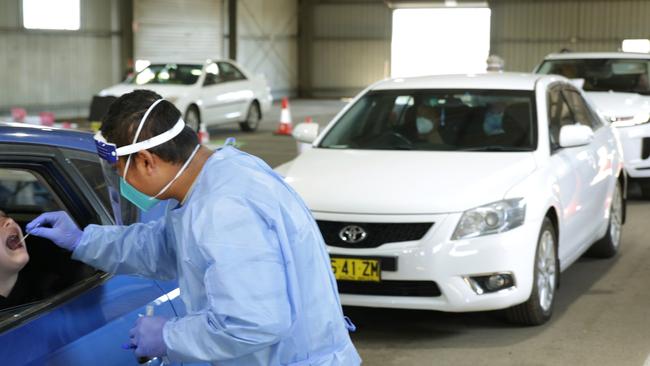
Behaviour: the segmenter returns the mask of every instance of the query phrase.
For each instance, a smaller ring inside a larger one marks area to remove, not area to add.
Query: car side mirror
[[[317,123],[309,122],[301,123],[295,126],[292,134],[295,139],[300,142],[310,144],[314,142],[318,135],[318,131],[319,127]]]
[[[593,139],[594,134],[592,129],[587,126],[576,124],[572,125],[566,125],[562,127],[560,131],[559,142],[560,146],[564,148],[583,146],[589,144]]]

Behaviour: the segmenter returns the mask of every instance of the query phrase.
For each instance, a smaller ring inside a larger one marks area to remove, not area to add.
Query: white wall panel
[[[298,72],[297,33],[298,29],[297,8],[297,0],[239,0],[237,12],[238,16],[237,61],[243,65],[254,74],[262,74],[267,80],[275,97],[295,94],[298,82]]]
[[[134,54],[136,59],[144,59],[160,61],[165,60],[177,61],[182,60],[202,60],[213,57],[223,57],[223,13],[221,0],[134,0]]]
[[[120,38],[119,22],[115,21],[118,14],[120,0],[81,0],[81,29],[77,31],[38,31],[22,29],[21,0],[1,0],[0,5],[0,66],[0,108],[0,114],[7,114],[10,107],[25,107],[31,115],[43,111],[54,111],[58,117],[69,117],[86,116],[92,96],[101,89],[120,80],[120,54],[119,50]]]
[[[650,13],[650,1],[640,0],[620,0],[616,1],[596,0],[591,1],[581,0],[546,1],[520,0],[491,0],[490,4],[492,11],[492,30],[491,53],[496,53],[504,58],[507,70],[522,71],[530,71],[546,54],[559,51],[564,48],[576,51],[618,51],[624,38],[649,38],[647,18]]]
[[[310,84],[307,88],[307,94],[317,97],[348,96],[353,95],[373,82],[388,77],[390,68],[390,52],[392,12],[385,3],[379,1],[364,3],[357,1],[353,3],[319,3],[314,6],[313,38],[311,44],[309,68],[310,72]]]

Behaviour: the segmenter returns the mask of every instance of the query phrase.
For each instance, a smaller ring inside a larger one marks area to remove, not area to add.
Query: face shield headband
[[[181,117],[177,122],[170,130],[146,140],[140,142],[136,142],[140,134],[145,122],[153,108],[164,99],[159,99],[152,104],[145,113],[138,126],[132,144],[123,146],[118,148],[114,143],[107,142],[99,130],[95,135],[94,139],[99,157],[110,164],[116,164],[120,156],[130,155],[139,151],[147,150],[160,145],[171,140],[183,131],[185,123]],[[127,165],[125,168],[125,173],[128,168],[130,161],[127,161]]]

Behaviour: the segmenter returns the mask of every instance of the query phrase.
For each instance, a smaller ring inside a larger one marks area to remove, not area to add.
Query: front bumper
[[[650,122],[642,125],[627,127],[617,127],[623,148],[625,169],[629,176],[633,178],[650,178]]]
[[[450,241],[461,213],[424,216],[345,215],[314,212],[316,219],[323,220],[360,223],[367,222],[380,222],[391,223],[400,222],[434,222],[433,226],[420,240],[403,242],[387,243],[375,248],[346,248],[327,246],[331,255],[340,257],[355,256],[396,258],[396,270],[381,270],[382,281],[433,281],[441,293],[437,296],[405,296],[363,295],[348,293],[341,293],[341,300],[344,305],[375,307],[421,309],[460,312],[502,309],[524,302],[529,298],[532,289],[534,258],[540,225],[527,223],[520,227],[505,233],[464,240]],[[505,272],[514,275],[514,286],[494,293],[477,294],[465,279],[469,276],[475,276]]]

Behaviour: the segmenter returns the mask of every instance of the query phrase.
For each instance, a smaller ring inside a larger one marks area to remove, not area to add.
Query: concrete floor
[[[617,257],[607,260],[581,259],[562,274],[562,284],[556,300],[554,317],[548,324],[538,327],[518,327],[507,324],[499,312],[457,314],[423,311],[357,308],[344,309],[359,328],[352,338],[366,365],[612,365],[650,365],[648,358],[650,350],[650,244],[647,225],[650,214],[650,202],[631,200],[628,207],[628,221],[624,228],[621,251]],[[292,159],[296,154],[296,145],[292,138],[272,135],[279,117],[279,108],[275,105],[256,134],[241,134],[236,126],[211,129],[211,136],[216,142],[233,135],[243,144],[242,149],[260,156],[273,166]],[[292,103],[293,121],[302,121],[308,114],[324,125],[345,103],[338,101],[297,101]]]

